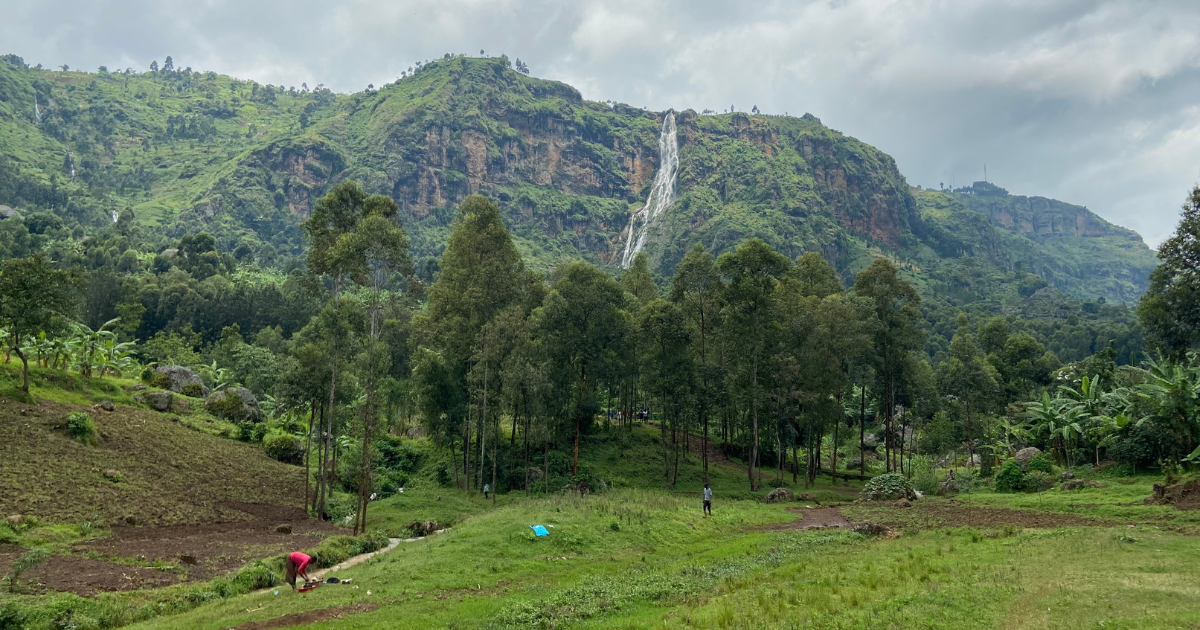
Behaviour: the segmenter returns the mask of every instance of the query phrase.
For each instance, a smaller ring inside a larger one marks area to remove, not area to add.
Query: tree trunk
[[[573,459],[573,467],[572,476],[578,476],[578,457],[581,429],[582,397],[584,393],[586,380],[586,367],[582,367],[580,375],[576,409],[575,420],[574,454]]]
[[[865,382],[860,388],[860,474],[865,476]]]
[[[752,393],[752,434],[751,455],[748,468],[749,470],[750,484],[751,492],[756,490],[756,482],[754,474],[755,466],[758,456],[758,442],[759,436],[757,382],[757,361],[752,366],[752,379],[751,383]]]
[[[313,402],[310,402],[310,416],[307,428],[305,446],[304,464],[305,464],[305,492],[304,507],[307,514],[309,512],[310,498],[310,474],[311,440],[316,409],[317,405]]]
[[[838,442],[840,423],[844,414],[842,406],[842,395],[839,391],[837,398],[839,412],[839,416],[835,421],[831,458],[831,482],[836,485],[836,470]]]
[[[529,473],[529,457],[530,453],[529,449],[530,445],[529,437],[530,421],[528,410],[526,408],[526,419],[523,433],[525,458],[525,489],[527,498],[530,494]]]
[[[27,358],[21,350],[19,346],[19,339],[17,339],[13,349],[22,363],[23,381],[21,389],[25,394],[29,394],[29,370]]]
[[[482,412],[479,423],[480,431],[479,435],[480,439],[479,482],[478,487],[482,489],[485,477],[484,470],[486,447],[487,411],[488,385],[488,371],[490,363],[485,358],[484,365],[484,376],[482,406]],[[486,342],[485,340],[484,352],[486,358]]]

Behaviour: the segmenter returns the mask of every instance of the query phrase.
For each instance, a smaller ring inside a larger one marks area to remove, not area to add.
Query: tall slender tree
[[[739,381],[750,404],[751,435],[748,468],[751,490],[755,490],[757,486],[754,470],[757,463],[759,444],[759,408],[763,393],[760,386],[760,370],[766,363],[773,333],[777,325],[775,295],[779,282],[789,272],[791,260],[772,249],[762,240],[752,239],[741,245],[734,251],[718,257],[717,266],[727,280],[724,302],[729,334],[735,335],[742,350],[735,359],[740,365]]]

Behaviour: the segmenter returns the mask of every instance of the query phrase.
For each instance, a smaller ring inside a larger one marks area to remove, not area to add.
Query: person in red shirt
[[[311,557],[299,551],[290,554],[285,561],[285,581],[295,590],[295,582],[298,575],[303,578],[306,584],[310,581],[306,569],[311,560]]]

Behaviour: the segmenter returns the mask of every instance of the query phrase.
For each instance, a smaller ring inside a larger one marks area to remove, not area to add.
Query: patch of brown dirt
[[[203,580],[236,570],[252,559],[281,555],[288,552],[315,546],[323,536],[337,531],[332,525],[308,518],[302,509],[264,504],[250,504],[227,502],[221,506],[239,514],[246,519],[198,525],[175,525],[160,527],[115,527],[109,537],[75,545],[72,550],[79,554],[96,553],[108,557],[130,558],[147,563],[157,560],[179,567],[186,575],[185,580]],[[293,534],[275,533],[277,525],[291,525]]]
[[[1153,487],[1153,496],[1146,498],[1144,503],[1150,505],[1173,505],[1180,510],[1193,510],[1200,509],[1200,481],[1194,480],[1168,486],[1161,484],[1155,483]]]
[[[803,517],[791,523],[775,524],[767,527],[766,531],[788,531],[833,528],[850,528],[853,524],[843,516],[840,509],[835,507],[819,508],[801,508],[793,507],[787,508],[788,512],[799,514]]]
[[[308,625],[341,619],[346,616],[374,611],[379,607],[377,603],[359,602],[357,603],[291,614],[273,619],[249,622],[229,629],[232,630],[268,630]]]
[[[179,576],[172,571],[152,568],[130,566],[108,561],[72,556],[53,556],[47,562],[24,574],[20,582],[38,589],[49,589],[62,592],[71,592],[81,596],[91,596],[101,592],[125,591],[164,587],[179,582]]]
[[[1118,526],[1124,523],[1107,519],[1097,519],[1071,514],[969,506],[957,500],[951,500],[943,502],[916,501],[911,508],[879,507],[853,507],[851,514],[855,521],[868,521],[882,524],[892,528],[937,528],[966,526],[987,528],[1011,525],[1022,528],[1053,528],[1069,526],[1090,526],[1105,527]]]

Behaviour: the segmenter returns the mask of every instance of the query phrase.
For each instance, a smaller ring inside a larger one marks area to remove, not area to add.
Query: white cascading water
[[[39,124],[40,122],[40,111],[38,101],[35,93],[35,114],[36,120]]]
[[[632,215],[628,228],[627,240],[620,267],[624,269],[629,267],[635,255],[644,249],[651,231],[655,227],[663,212],[674,203],[676,183],[679,163],[676,125],[673,113],[669,111],[664,119],[659,141],[660,167],[657,172],[646,204]]]

